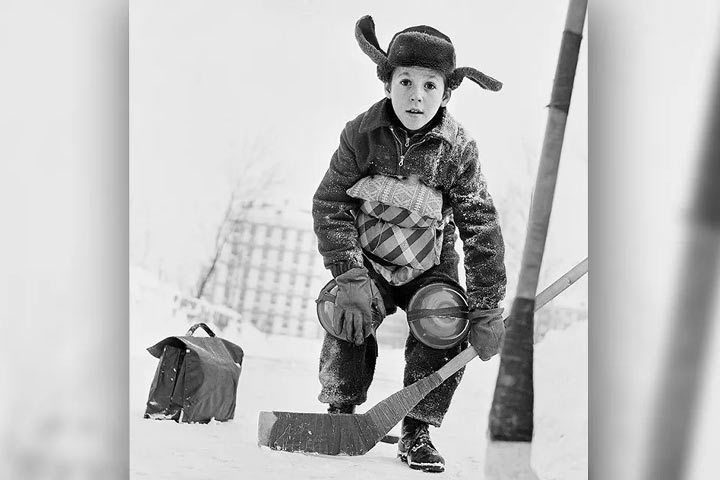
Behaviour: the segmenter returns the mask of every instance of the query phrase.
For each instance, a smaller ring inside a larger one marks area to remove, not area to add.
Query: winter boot
[[[407,463],[412,469],[421,470],[427,472],[443,472],[445,463],[443,458],[435,448],[430,439],[428,424],[412,418],[405,417],[402,424],[401,437],[398,443],[398,456],[402,461]]]
[[[331,414],[355,414],[355,405],[338,405],[330,404],[327,411]]]

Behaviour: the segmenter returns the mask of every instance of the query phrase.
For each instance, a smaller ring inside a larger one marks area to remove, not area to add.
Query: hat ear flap
[[[493,91],[499,91],[502,87],[502,83],[494,78],[490,77],[479,71],[471,67],[461,67],[456,69],[448,79],[448,85],[450,89],[456,89],[461,83],[465,77],[471,80],[485,89]]]
[[[356,39],[362,51],[378,66],[378,70],[387,70],[389,66],[386,53],[380,47],[375,32],[375,28],[374,21],[370,15],[363,16],[356,24],[355,33]]]

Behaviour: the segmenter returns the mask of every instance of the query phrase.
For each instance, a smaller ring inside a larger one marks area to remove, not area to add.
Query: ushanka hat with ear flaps
[[[487,90],[496,91],[502,89],[502,83],[471,67],[455,68],[455,50],[450,38],[433,28],[425,25],[410,27],[396,34],[390,42],[387,53],[380,48],[375,32],[375,26],[371,16],[363,16],[356,24],[355,35],[362,51],[369,56],[377,66],[377,74],[379,79],[384,82],[390,81],[394,68],[401,66],[412,66],[429,68],[443,73],[447,81],[447,86],[451,89],[456,89],[466,77]]]

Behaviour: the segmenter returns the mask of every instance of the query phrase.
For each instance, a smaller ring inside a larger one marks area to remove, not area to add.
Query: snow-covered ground
[[[360,15],[374,15],[379,41],[385,47],[395,32],[412,25],[431,24],[449,35],[458,49],[458,65],[473,66],[504,82],[503,92],[494,96],[467,83],[455,91],[449,109],[477,140],[482,167],[499,211],[506,246],[509,292],[514,292],[551,89],[568,1],[514,4],[460,0],[447,9],[427,0],[347,2],[238,2],[230,0],[173,2],[158,0],[131,3],[130,74],[130,264],[141,267],[189,292],[212,255],[216,230],[234,186],[254,186],[256,168],[266,177],[272,171],[276,182],[251,197],[305,210],[335,148],[342,125],[382,97],[382,86],[375,77],[374,66],[358,48],[352,29]],[[323,457],[275,452],[256,446],[258,411],[267,410],[322,412],[317,375],[320,340],[265,336],[244,323],[238,330],[216,332],[241,346],[246,352],[234,421],[222,424],[188,425],[142,419],[157,360],[144,350],[167,336],[185,334],[188,320],[172,316],[174,290],[160,285],[140,269],[131,272],[130,382],[131,477],[156,479],[293,478],[417,478],[418,474],[396,460],[393,445],[379,444],[364,457]],[[562,331],[551,331],[536,348],[536,423],[533,464],[543,479],[587,479],[587,323],[577,323]],[[576,79],[540,284],[545,286],[587,256],[587,41],[583,41]],[[442,428],[433,431],[434,441],[447,460],[446,478],[478,478],[482,477],[487,419],[498,366],[498,358],[486,363],[471,362]],[[402,387],[403,351],[384,348],[380,353],[376,378],[361,412]],[[558,299],[564,306],[587,310],[587,279],[581,280]]]
[[[245,324],[215,333],[240,345],[246,353],[240,378],[235,419],[229,422],[200,425],[143,419],[145,404],[157,362],[145,349],[167,336],[184,334],[188,326],[184,318],[173,315],[173,289],[162,285],[142,270],[132,269],[131,274],[130,387],[130,478],[166,479],[292,479],[416,478],[423,473],[411,470],[396,459],[394,445],[379,444],[366,455],[358,457],[337,457],[278,452],[257,446],[257,418],[260,410],[323,412],[323,406],[316,398],[318,392],[317,367],[320,341],[290,337],[268,336]],[[588,456],[587,322],[579,322],[564,330],[552,331],[536,346],[535,369],[535,433],[532,466],[543,480],[575,480],[587,478]],[[448,469],[437,478],[483,478],[487,419],[499,363],[496,357],[487,363],[476,360],[470,363],[442,427],[431,432],[436,445],[446,459]],[[403,361],[402,349],[381,349],[375,380],[366,405],[359,408],[361,412],[401,388]]]

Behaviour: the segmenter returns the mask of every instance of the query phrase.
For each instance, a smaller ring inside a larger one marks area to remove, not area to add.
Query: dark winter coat
[[[504,259],[504,245],[496,210],[486,187],[486,181],[480,170],[476,143],[443,107],[439,124],[408,148],[404,148],[405,137],[395,124],[390,100],[384,99],[353,120],[347,123],[340,137],[340,145],[332,157],[329,167],[314,196],[313,203],[314,227],[325,266],[336,276],[351,268],[363,265],[363,256],[358,241],[358,234],[351,210],[358,208],[361,200],[350,197],[345,191],[363,177],[375,174],[408,177],[416,174],[427,186],[441,190],[443,198],[443,214],[452,216],[444,231],[441,263],[434,268],[451,270],[457,268],[458,256],[454,249],[456,224],[463,242],[469,308],[495,308],[504,297],[506,282]]]

